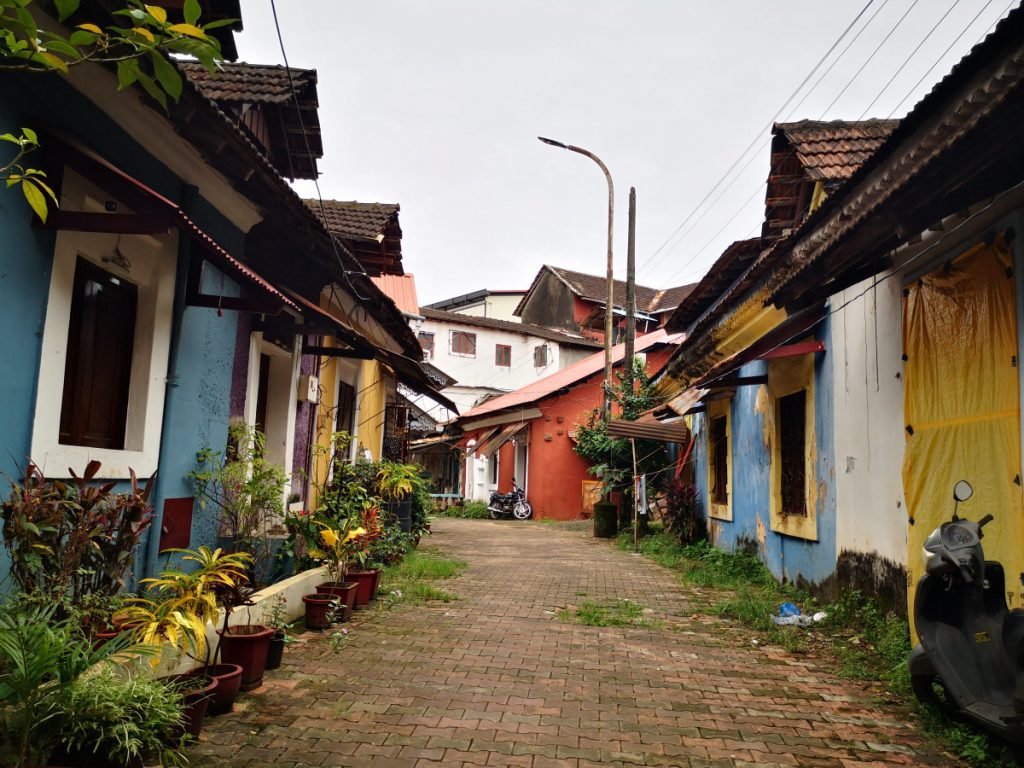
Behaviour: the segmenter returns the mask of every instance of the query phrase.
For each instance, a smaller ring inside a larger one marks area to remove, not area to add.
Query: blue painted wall
[[[0,265],[0,401],[0,478],[16,478],[30,451],[42,330],[45,318],[55,237],[53,232],[32,228],[30,212],[20,192],[0,190],[0,230],[3,234]],[[230,401],[231,371],[236,342],[237,313],[182,306],[180,299],[175,304],[174,330],[157,485],[154,505],[159,515],[165,499],[193,495],[186,477],[194,465],[196,452],[207,445],[220,449],[225,445]],[[190,198],[186,185],[106,116],[57,76],[49,77],[43,89],[38,79],[7,75],[0,87],[0,132],[14,131],[21,126],[38,127],[53,126],[81,140],[127,172],[187,209],[195,221],[230,251],[241,256],[245,236],[203,198]],[[195,510],[192,546],[215,542],[214,510]],[[136,578],[156,568],[155,547],[160,527],[158,519],[136,558]],[[238,295],[238,285],[208,266],[204,272],[204,288],[213,294]],[[8,563],[5,551],[0,551],[0,573],[6,577]],[[184,275],[178,270],[179,290],[184,288]],[[0,493],[8,492],[4,481]]]
[[[816,478],[821,493],[817,509],[817,542],[777,533],[771,530],[770,511],[770,454],[763,442],[764,416],[755,410],[758,386],[738,387],[730,405],[732,467],[732,521],[708,520],[716,545],[730,551],[753,547],[777,579],[795,582],[819,583],[834,572],[837,557],[835,527],[833,383],[832,366],[827,363],[826,352],[815,355],[815,424],[817,457]],[[708,510],[708,463],[706,418],[702,414],[694,418],[695,435],[694,462],[696,486]],[[740,368],[740,376],[767,375],[768,363],[757,361]],[[817,329],[816,337],[829,347],[830,324],[827,318]],[[764,529],[764,542],[759,540],[758,517]]]

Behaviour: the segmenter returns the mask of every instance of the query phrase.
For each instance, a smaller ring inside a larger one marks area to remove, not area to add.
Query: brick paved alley
[[[690,766],[829,766],[954,765],[928,749],[895,712],[877,709],[871,689],[836,677],[817,662],[751,646],[749,635],[697,614],[701,593],[681,587],[673,573],[577,531],[544,524],[441,519],[423,546],[447,551],[469,562],[466,572],[441,586],[461,596],[457,602],[407,606],[357,617],[345,648],[336,656],[323,636],[289,648],[283,668],[269,674],[263,689],[242,698],[235,713],[207,721],[202,743],[192,751],[194,766],[496,766],[565,767],[647,765]],[[557,609],[586,600],[609,601],[626,598],[652,610],[642,628],[591,627],[559,621]]]

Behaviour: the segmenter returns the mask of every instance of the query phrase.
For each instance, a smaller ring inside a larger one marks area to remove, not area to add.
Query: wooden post
[[[634,356],[636,319],[635,243],[636,211],[636,189],[631,186],[629,194],[628,228],[627,271],[627,298],[624,361],[624,368],[625,382],[628,389],[632,390],[633,379],[632,374],[632,367]]]
[[[632,453],[633,481],[633,493],[631,494],[633,503],[633,544],[634,552],[638,552],[638,528],[639,524],[638,515],[638,502],[636,490],[637,458],[636,460],[635,438],[630,438],[631,449]]]

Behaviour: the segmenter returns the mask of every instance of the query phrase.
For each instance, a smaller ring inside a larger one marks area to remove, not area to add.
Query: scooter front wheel
[[[910,681],[912,690],[916,698],[922,703],[952,712],[957,709],[956,705],[941,678],[933,675],[917,674],[912,674]]]

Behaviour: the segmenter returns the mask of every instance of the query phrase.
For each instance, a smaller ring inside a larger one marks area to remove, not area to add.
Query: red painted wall
[[[600,405],[602,376],[599,372],[565,394],[548,397],[536,404],[543,416],[531,421],[528,467],[528,499],[533,507],[535,517],[563,520],[581,519],[583,510],[582,482],[594,479],[588,470],[588,463],[574,452],[569,434],[592,410]],[[514,468],[514,445],[510,442],[500,449],[499,488],[502,492],[509,492]],[[668,359],[671,349],[667,348],[647,354],[647,370],[651,372],[660,369]],[[472,436],[479,440],[480,432]]]

